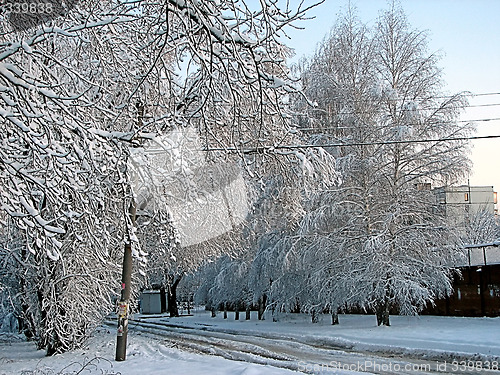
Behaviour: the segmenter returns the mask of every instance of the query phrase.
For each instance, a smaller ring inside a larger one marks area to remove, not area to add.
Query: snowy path
[[[199,354],[173,347],[156,335],[142,334],[138,332],[130,332],[127,350],[127,361],[118,362],[114,361],[116,337],[109,329],[99,329],[91,339],[87,347],[51,357],[46,357],[43,350],[36,350],[33,343],[24,341],[20,335],[16,338],[3,341],[0,333],[0,375],[76,375],[80,374],[93,375],[156,375],[175,374],[206,375],[210,374],[223,375],[290,375],[296,372],[276,367],[245,362],[228,360],[218,356]]]
[[[287,375],[303,373],[326,374],[491,374],[500,375],[500,371],[486,371],[487,364],[498,367],[500,356],[500,318],[462,318],[427,316],[423,317],[392,317],[392,327],[377,327],[373,316],[341,315],[341,325],[331,326],[327,318],[317,324],[311,324],[308,315],[294,314],[279,317],[280,321],[276,323],[269,319],[260,322],[254,314],[249,321],[236,321],[230,312],[229,319],[211,318],[209,312],[198,310],[191,316],[169,318],[164,315],[136,315],[131,319],[126,361],[114,362],[116,342],[116,321],[112,317],[108,322],[109,326],[98,329],[84,348],[52,357],[45,357],[43,350],[37,350],[32,342],[25,342],[20,335],[0,334],[0,375],[60,375],[64,374],[113,375],[154,375],[177,374],[204,375]]]
[[[131,332],[141,332],[146,335],[160,337],[164,345],[201,354],[215,355],[226,359],[266,365],[275,367],[308,373],[364,373],[387,374],[433,374],[437,373],[462,374],[477,374],[500,373],[496,371],[480,370],[456,363],[446,362],[442,357],[420,359],[418,355],[410,353],[404,356],[393,354],[386,354],[382,351],[373,352],[356,350],[345,347],[337,346],[324,340],[317,340],[305,337],[269,332],[260,333],[248,331],[236,331],[229,329],[197,323],[193,325],[173,324],[170,319],[142,317],[130,323]]]

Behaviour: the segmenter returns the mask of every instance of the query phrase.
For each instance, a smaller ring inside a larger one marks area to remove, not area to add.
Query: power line
[[[335,147],[351,147],[360,146],[383,145],[409,144],[422,143],[436,143],[452,141],[464,141],[488,139],[499,139],[500,135],[488,135],[484,136],[474,136],[450,137],[427,139],[383,141],[343,143],[345,142],[318,145],[314,144],[296,145],[274,145],[272,146],[266,145],[249,148],[228,147],[208,148],[203,149],[203,151],[218,151],[233,152],[246,154],[259,153],[257,154],[274,153],[278,150],[286,150]],[[331,130],[355,128],[356,127],[321,127],[317,128],[294,128],[298,131],[306,131],[310,130],[317,131],[332,129]],[[453,121],[456,123],[466,123],[483,122],[500,121],[500,118],[487,118],[485,119],[479,119],[461,120]],[[490,104],[470,105],[464,106],[464,108],[481,107],[500,106],[500,103],[492,103]],[[471,96],[493,96],[500,95],[500,92],[471,94]],[[457,96],[453,95],[451,96],[437,96],[432,98],[452,98]],[[406,124],[404,125],[411,126],[416,124]]]
[[[301,127],[294,128],[294,130],[301,131],[317,131],[319,132],[325,130],[351,129],[356,129],[356,127],[355,126],[345,127],[347,126],[329,127],[322,127],[320,126],[316,128],[299,128]],[[453,121],[453,123],[466,123],[483,122],[500,121],[500,118],[488,118],[486,119],[481,119],[461,120]],[[404,124],[402,125],[409,126],[419,126],[416,124]]]
[[[491,103],[487,104],[467,105],[460,107],[465,110],[469,108],[490,107],[496,106],[500,106],[500,103]],[[378,112],[384,112],[387,110],[381,109],[373,109],[375,110],[367,111],[345,112],[340,112],[337,114],[364,114]],[[408,112],[417,111],[420,109],[419,108],[401,108],[396,111],[401,112]],[[438,110],[442,108],[443,107],[431,107],[427,108],[421,108],[423,110],[431,111],[434,110]],[[320,111],[325,112],[325,110],[319,108],[316,110]]]
[[[395,98],[390,98],[378,99],[378,101],[385,100],[393,102],[402,101],[410,102],[427,101],[435,99],[447,99],[456,98],[461,96],[468,97],[472,97],[495,96],[500,95],[500,92],[478,93],[474,93],[465,91],[460,93],[452,95],[443,95],[424,97],[411,98],[407,97]],[[377,100],[376,98],[370,99],[369,98],[365,99],[349,100],[349,102],[354,103],[376,102]],[[349,99],[349,94],[345,95],[339,94],[331,97],[336,100],[337,98],[346,100],[346,98]]]
[[[342,110],[338,111],[331,111],[336,113],[332,115],[360,115],[378,113],[383,113],[387,111],[384,109],[380,108],[378,109],[366,110],[354,111],[342,112]],[[442,109],[442,107],[438,107],[420,108],[422,109],[416,108],[401,108],[396,111],[400,113],[409,112],[418,112],[419,110],[432,111],[436,111]],[[470,108],[476,108],[495,107],[500,106],[500,103],[489,103],[485,104],[477,104],[460,106],[462,110],[466,110]],[[325,109],[317,107],[319,108],[313,108],[312,111],[313,112],[327,113],[328,111]]]
[[[487,96],[500,95],[500,92],[495,92],[497,93],[486,93],[472,94],[472,96]]]
[[[485,104],[469,105],[463,107],[465,108],[470,108],[483,107],[500,106],[500,103],[492,103],[490,104]]]
[[[485,96],[495,96],[500,95],[500,92],[479,93],[474,93],[465,91],[464,94],[466,96],[476,97]],[[452,98],[457,96],[461,94],[456,94],[454,95],[450,95],[436,96],[431,98],[437,98],[441,99]],[[426,99],[431,99],[429,98],[423,98],[423,100]]]
[[[462,120],[454,121],[456,122],[465,123],[482,122],[496,121],[500,120],[500,118],[488,118],[484,119],[478,119]]]
[[[251,148],[243,149],[235,147],[217,148],[207,148],[202,150],[207,152],[214,151],[219,151],[234,152],[246,154],[264,154],[268,153],[270,154],[275,153],[276,150],[288,150],[301,149],[320,148],[343,147],[369,146],[376,145],[389,145],[404,144],[427,143],[437,143],[453,141],[482,140],[480,139],[496,139],[500,138],[500,135],[488,135],[486,136],[474,136],[450,137],[430,139],[408,140],[380,141],[343,143],[335,143],[318,145],[314,144],[296,145],[286,145],[260,146]]]
[[[480,140],[478,139],[493,139],[500,138],[500,135],[488,135],[486,136],[474,136],[452,137],[438,138],[430,139],[408,140],[381,141],[364,142],[344,143],[340,143],[320,145],[303,145],[305,149],[306,148],[317,148],[349,146],[358,146],[381,145],[403,144],[424,143],[437,143],[451,141]],[[275,148],[292,148],[295,146],[279,146]],[[302,145],[298,145],[294,148],[300,148]]]

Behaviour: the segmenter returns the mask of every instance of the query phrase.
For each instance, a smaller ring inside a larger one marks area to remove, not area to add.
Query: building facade
[[[423,313],[439,315],[468,316],[500,316],[500,240],[491,242],[470,244],[466,245],[466,258],[463,263],[455,265],[458,272],[454,275],[453,286],[453,293],[445,298],[437,300],[434,306],[428,306]],[[446,216],[449,223],[466,233],[466,228],[472,221],[475,215],[482,214],[497,218],[497,195],[492,186],[473,186],[465,185],[454,187],[443,187],[434,189],[439,207]]]
[[[438,204],[452,224],[457,225],[460,227],[466,225],[470,217],[482,211],[485,211],[493,215],[497,215],[497,194],[494,190],[493,186],[477,186],[463,185],[461,186],[449,186],[436,188],[433,190],[436,196]]]

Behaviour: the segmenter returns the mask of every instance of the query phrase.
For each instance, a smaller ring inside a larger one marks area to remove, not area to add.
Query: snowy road
[[[332,373],[352,374],[359,373],[392,374],[499,374],[499,372],[484,369],[484,363],[480,363],[481,369],[472,363],[460,362],[450,363],[441,358],[433,358],[421,359],[416,356],[405,356],[386,354],[378,352],[357,351],[304,337],[290,336],[268,332],[261,334],[253,332],[243,332],[225,329],[202,324],[195,326],[174,325],[170,319],[148,319],[143,317],[131,322],[130,329],[133,333],[159,337],[163,345],[197,353],[218,356],[231,360],[265,365],[307,373],[327,374]]]

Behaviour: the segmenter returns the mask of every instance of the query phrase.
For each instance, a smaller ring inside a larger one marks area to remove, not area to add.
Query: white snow
[[[67,366],[67,373],[81,369],[83,363],[96,357],[102,358],[85,372],[95,374],[161,374],[168,373],[175,374],[188,373],[193,375],[204,374],[290,374],[296,371],[272,366],[281,360],[268,358],[262,365],[245,361],[253,356],[244,351],[249,348],[258,348],[259,342],[269,339],[277,345],[273,348],[261,346],[260,351],[273,350],[282,347],[294,351],[308,350],[304,358],[312,359],[325,353],[327,348],[340,356],[355,352],[361,352],[361,358],[384,358],[385,362],[407,357],[429,361],[435,365],[472,360],[476,363],[497,365],[500,358],[500,318],[474,318],[423,316],[419,317],[391,316],[391,327],[377,327],[375,317],[370,315],[340,315],[340,325],[332,326],[327,315],[317,324],[310,323],[310,317],[300,314],[281,315],[278,322],[273,322],[270,315],[263,321],[258,321],[253,311],[251,321],[235,321],[232,312],[225,321],[220,312],[216,318],[211,318],[209,312],[199,310],[192,316],[169,318],[165,316],[135,315],[135,321],[167,324],[171,330],[164,335],[154,335],[145,328],[135,327],[131,319],[126,362],[114,362],[114,354],[116,337],[114,328],[106,327],[99,330],[89,343],[87,349],[46,358],[43,351],[36,351],[33,344],[20,341],[0,340],[0,375],[20,373],[24,370],[43,370],[48,374],[57,373]],[[224,343],[223,334],[232,334],[234,338],[244,337],[241,342],[234,343],[226,350],[235,360],[222,359],[217,349],[204,351],[215,355],[197,354],[196,346]],[[178,338],[192,337],[192,331],[199,332],[201,341],[193,342],[190,347],[196,352],[180,350],[175,343],[177,339],[175,335],[169,339],[169,333],[179,330]],[[307,372],[314,370],[314,362],[300,362],[297,369]],[[334,372],[333,368],[323,368],[322,373]],[[331,354],[332,361],[344,359]],[[335,373],[357,373],[353,372],[335,370]],[[255,356],[262,354],[254,349]],[[283,357],[290,355],[284,350]],[[244,312],[239,316],[244,320]]]
[[[467,356],[479,355],[485,358],[500,357],[500,318],[441,317],[437,316],[390,316],[391,327],[378,327],[374,315],[340,315],[340,324],[335,326],[330,325],[330,317],[322,314],[322,321],[318,324],[312,324],[310,316],[299,314],[287,314],[279,317],[279,322],[273,322],[270,315],[263,321],[257,321],[253,314],[251,321],[234,321],[230,312],[228,320],[224,320],[221,313],[215,318],[211,318],[209,312],[199,311],[193,317],[161,318],[156,319],[162,321],[167,320],[173,324],[196,328],[201,325],[218,332],[232,332],[237,331],[257,334],[274,335],[278,338],[291,337],[302,340],[332,343],[358,350],[400,352],[432,355]],[[244,312],[239,317],[244,320]],[[149,321],[154,321],[155,319],[145,318]]]
[[[43,350],[36,350],[33,343],[17,341],[8,343],[0,342],[0,375],[22,374],[24,370],[26,375],[33,373],[37,375],[57,374],[63,370],[64,374],[75,374],[82,369],[83,365],[91,362],[82,373],[87,374],[117,374],[126,375],[145,374],[149,375],[178,374],[188,374],[253,375],[263,374],[276,375],[289,374],[293,372],[287,370],[237,361],[231,361],[219,357],[196,354],[184,351],[162,344],[161,339],[157,341],[150,337],[130,332],[128,338],[127,359],[122,362],[114,362],[116,335],[108,329],[100,329],[90,342],[88,350],[80,350],[51,357],[45,357]]]

